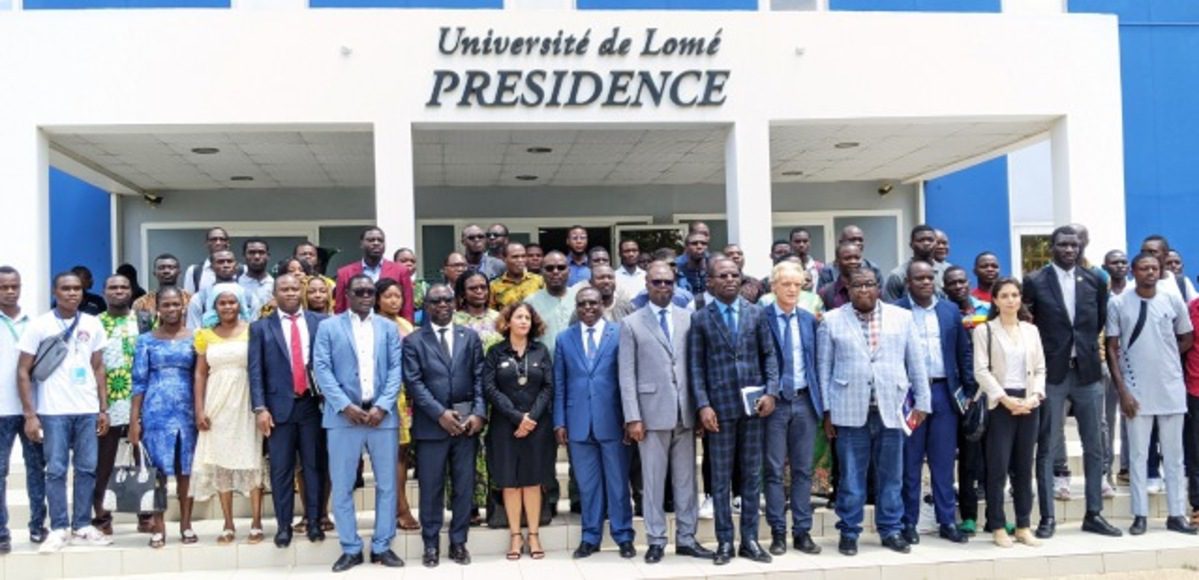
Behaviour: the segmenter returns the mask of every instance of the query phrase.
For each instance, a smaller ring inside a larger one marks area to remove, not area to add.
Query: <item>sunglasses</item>
[[[565,271],[569,268],[565,265],[544,265],[542,269],[548,272]]]
[[[673,286],[675,282],[669,279],[655,279],[649,281],[652,286],[659,287]]]
[[[375,296],[376,292],[375,288],[356,288],[351,290],[351,293],[356,297],[362,298]]]
[[[716,275],[717,278],[725,280],[736,279],[741,278],[741,275],[737,273],[726,273],[728,272]]]
[[[592,307],[599,306],[600,302],[595,300],[583,300],[577,302],[577,306],[586,307]]]
[[[506,236],[506,234],[491,232],[490,232],[485,235],[489,239],[495,239],[500,238]]]
[[[427,304],[433,305],[444,304],[448,304],[453,302],[453,297],[440,297],[434,298],[426,297],[424,301]]]

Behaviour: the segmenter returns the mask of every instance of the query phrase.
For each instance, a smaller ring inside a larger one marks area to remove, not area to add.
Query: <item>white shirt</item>
[[[594,329],[594,339],[597,351],[601,348],[603,334],[606,324],[605,320],[601,316],[594,326],[589,327],[580,321],[580,331],[584,348],[584,353],[588,358],[594,355],[588,351],[588,341],[589,329]]]
[[[96,378],[91,364],[92,354],[102,349],[106,341],[106,334],[102,325],[95,316],[79,313],[80,319],[68,343],[67,356],[59,367],[44,381],[36,385],[37,393],[37,414],[42,415],[95,415],[100,409]],[[60,334],[71,326],[72,320],[59,320],[56,311],[52,310],[31,320],[19,342],[20,351],[35,356],[39,345],[45,338]]]
[[[194,282],[195,278],[194,270],[198,265],[192,264],[186,269],[182,278],[183,286],[190,294],[195,295],[201,289],[207,288],[211,286],[215,283],[215,274],[212,269],[210,259],[205,259],[203,263],[198,266],[202,268],[198,289]]]
[[[445,328],[444,336],[450,352],[446,354],[452,356],[454,344],[454,336],[452,324],[444,326],[438,326],[430,321],[429,323],[431,326],[435,337],[438,341],[440,345],[442,334],[441,330]]]
[[[23,414],[23,408],[21,404],[17,379],[17,369],[20,353],[19,346],[20,338],[29,324],[30,318],[26,313],[20,313],[15,319],[11,319],[6,315],[0,312],[0,348],[0,416],[19,416]]]
[[[913,301],[912,306],[913,317],[925,345],[926,355],[926,366],[930,380],[946,378],[938,319],[935,309],[937,302],[935,295],[930,305],[926,308]]]
[[[1052,266],[1058,280],[1062,293],[1062,298],[1070,321],[1073,323],[1075,316],[1075,302],[1076,298],[1075,275],[1075,267],[1068,270],[1064,270],[1054,263]]]
[[[1004,357],[1005,376],[1002,377],[1004,389],[1019,390],[1026,390],[1026,353],[1021,343],[1013,342],[1005,330],[1001,330],[997,333],[1003,337],[998,339],[1004,341],[1003,351]]]
[[[309,335],[303,310],[301,308],[296,311],[295,315],[299,317],[295,321],[299,328],[303,362],[306,366],[310,359],[309,345],[310,345]],[[278,310],[282,334],[288,347],[287,353],[290,361],[292,350],[292,321],[287,317],[291,316],[280,310]]]
[[[615,269],[615,276],[618,289],[630,297],[635,296],[646,289],[646,272],[640,268],[634,267],[633,272],[629,273],[623,265]]]
[[[350,312],[349,316],[356,346],[359,369],[361,398],[363,402],[374,399],[375,393],[374,377],[375,373],[375,355],[373,314],[369,314],[364,320],[356,314]]]

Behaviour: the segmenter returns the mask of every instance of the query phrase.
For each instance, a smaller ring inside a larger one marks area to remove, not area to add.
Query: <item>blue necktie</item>
[[[587,355],[589,360],[593,360],[596,356],[597,346],[595,339],[595,328],[588,328],[587,331],[588,335],[587,342]]]
[[[667,315],[667,308],[663,308],[659,310],[659,323],[668,344],[671,344],[671,335],[666,315]]]
[[[731,335],[735,338],[737,333],[736,323],[734,317],[734,312],[732,306],[724,305],[725,313],[725,323]]]
[[[795,389],[794,372],[794,346],[791,329],[791,322],[795,313],[783,315],[784,324],[783,341],[783,346],[782,346],[784,357],[782,384],[784,388],[784,394],[789,398],[791,394]]]

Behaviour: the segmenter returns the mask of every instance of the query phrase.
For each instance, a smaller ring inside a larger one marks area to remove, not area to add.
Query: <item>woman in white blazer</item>
[[[1030,546],[1040,545],[1031,530],[1034,459],[1039,427],[1039,406],[1045,395],[1045,360],[1038,329],[1032,324],[1022,320],[1021,284],[1016,278],[1005,277],[996,281],[992,290],[993,302],[989,321],[973,329],[974,375],[980,387],[979,396],[985,395],[989,413],[985,442],[986,474],[986,528],[992,531],[995,543],[1001,547],[1013,547],[1013,538],[1007,534],[1004,507],[1005,484],[1010,473],[1016,520],[1015,541]]]

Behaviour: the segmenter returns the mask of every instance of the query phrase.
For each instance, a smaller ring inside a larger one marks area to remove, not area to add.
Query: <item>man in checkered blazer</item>
[[[739,297],[741,275],[738,266],[731,259],[722,258],[711,261],[707,288],[716,299],[693,314],[688,342],[690,378],[700,422],[706,431],[712,460],[712,479],[718,549],[714,560],[717,565],[727,564],[733,556],[733,529],[731,507],[731,488],[734,456],[739,455],[743,477],[741,484],[742,510],[740,516],[741,543],[737,555],[760,562],[771,562],[771,556],[758,544],[758,524],[763,448],[763,418],[772,413],[779,390],[778,368],[771,332],[762,309]],[[747,415],[742,400],[741,389],[752,385],[766,388],[753,416]]]
[[[875,510],[876,525],[884,546],[901,553],[910,552],[909,545],[902,536],[902,463],[905,435],[904,424],[913,430],[931,409],[924,348],[910,311],[880,302],[878,276],[870,269],[858,269],[850,278],[850,302],[828,313],[818,330],[818,370],[825,404],[824,419],[826,435],[836,441],[840,472],[836,509],[841,537],[839,550],[848,557],[857,554],[857,540],[862,530],[868,467],[873,460],[878,483]]]

